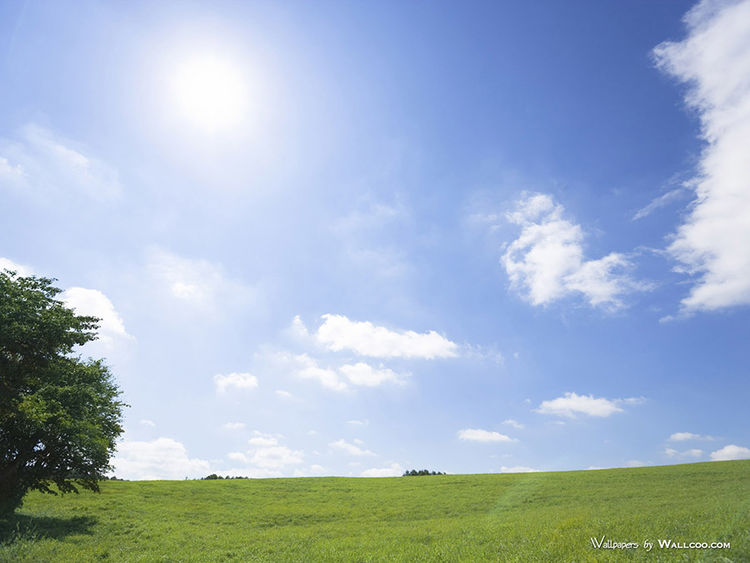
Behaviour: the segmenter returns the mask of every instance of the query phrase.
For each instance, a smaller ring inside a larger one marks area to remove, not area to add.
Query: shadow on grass
[[[31,516],[19,514],[15,514],[4,519],[0,518],[0,545],[8,545],[20,540],[31,541],[45,539],[60,539],[70,535],[83,534],[93,534],[92,528],[97,519],[87,516],[80,516],[69,518],[61,518],[41,516]]]

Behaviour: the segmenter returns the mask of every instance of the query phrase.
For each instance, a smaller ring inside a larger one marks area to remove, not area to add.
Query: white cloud
[[[372,456],[376,455],[372,451],[360,448],[359,446],[349,443],[342,439],[339,440],[331,443],[330,442],[329,446],[342,451],[349,455],[356,456]]]
[[[289,465],[295,465],[303,463],[304,459],[303,451],[293,450],[285,446],[276,445],[276,446],[261,447],[256,449],[249,458],[249,463],[255,466],[266,469],[279,469]]]
[[[721,3],[710,0],[704,0],[690,11],[685,18],[689,33],[682,42],[664,42],[653,51],[659,68],[690,86],[685,100],[700,116],[702,137],[706,143],[693,184],[696,196],[683,223],[678,228],[667,251],[682,264],[678,270],[698,276],[688,296],[682,300],[683,312],[707,311],[750,304],[750,249],[743,241],[750,240],[750,160],[747,148],[750,144],[750,52],[750,0]]]
[[[724,447],[711,453],[710,456],[712,461],[738,460],[741,459],[750,459],[750,448],[743,447],[731,444]]]
[[[512,426],[513,427],[517,429],[522,429],[526,426],[518,422],[513,419],[506,419],[503,423],[503,424]]]
[[[688,432],[678,432],[673,434],[667,439],[670,441],[677,441],[700,440],[712,440],[715,439],[711,436],[705,435],[701,435]]]
[[[260,446],[265,447],[278,445],[278,439],[273,435],[264,433],[257,431],[253,431],[254,437],[248,440],[249,444],[256,446]]]
[[[697,448],[686,450],[681,452],[675,449],[671,448],[666,448],[664,452],[667,456],[672,457],[683,457],[681,458],[690,457],[696,458],[703,455],[703,450]]]
[[[646,217],[658,209],[666,206],[675,201],[685,197],[687,192],[685,187],[680,187],[671,190],[661,195],[654,199],[647,205],[642,208],[635,213],[632,220],[638,220]]]
[[[296,315],[293,320],[287,332],[292,335],[296,339],[305,342],[310,338],[310,334],[307,328],[304,323],[301,319],[299,315]]]
[[[241,452],[231,452],[227,454],[227,458],[233,461],[239,462],[242,463],[248,463],[249,461],[248,457],[243,453]]]
[[[295,397],[289,392],[285,390],[276,390],[275,393],[278,396],[284,399],[291,399]]]
[[[387,368],[381,367],[375,368],[363,362],[359,362],[353,365],[343,365],[338,369],[352,384],[362,386],[374,387],[389,382],[400,384],[404,383],[403,378],[398,374]]]
[[[318,366],[317,361],[306,354],[302,354],[294,356],[285,356],[292,361],[295,366],[294,373],[301,378],[315,380],[323,386],[332,390],[341,391],[347,389],[347,384],[341,380],[338,374],[334,370]]]
[[[226,422],[222,427],[226,430],[234,431],[235,430],[241,430],[245,428],[245,423],[239,422]]]
[[[592,395],[578,395],[572,392],[567,392],[561,397],[551,400],[543,401],[535,412],[545,414],[558,415],[573,418],[578,414],[582,414],[595,417],[607,417],[615,413],[624,411],[617,404],[636,404],[643,401],[643,398],[616,399],[596,398]]]
[[[523,227],[520,236],[507,246],[502,261],[511,283],[511,287],[519,291],[534,305],[545,305],[574,293],[581,293],[591,305],[614,309],[624,306],[620,297],[629,292],[646,289],[646,284],[636,282],[626,272],[633,266],[623,253],[611,253],[597,260],[584,260],[583,235],[581,226],[563,218],[564,209],[547,194],[535,194],[521,200],[514,211],[507,214],[508,220]]]
[[[483,442],[513,442],[518,440],[516,440],[505,435],[497,432],[480,429],[463,429],[458,432],[458,436],[461,440]]]
[[[4,270],[8,270],[16,272],[17,276],[26,277],[33,275],[33,270],[31,267],[27,266],[14,262],[7,258],[0,257],[0,273]]]
[[[64,291],[59,297],[69,307],[74,308],[79,315],[94,316],[100,318],[98,332],[100,340],[107,344],[112,344],[116,338],[132,339],[133,337],[126,332],[123,321],[110,300],[100,290],[73,287]]]
[[[368,423],[367,421],[353,420],[349,420],[345,423],[352,425],[367,425]]]
[[[627,462],[626,463],[626,467],[635,468],[640,467],[644,467],[645,463],[639,460],[631,460]]]
[[[201,459],[189,458],[186,449],[183,444],[170,438],[161,437],[150,442],[138,441],[125,441],[118,444],[116,453],[112,462],[114,469],[113,473],[119,477],[131,480],[177,479],[202,477],[210,473],[210,462]]]
[[[372,468],[362,471],[361,476],[364,477],[395,477],[403,475],[404,469],[400,464],[396,463],[391,463],[388,467],[382,468]]]
[[[537,469],[525,466],[513,466],[511,467],[503,466],[499,469],[501,473],[522,473],[539,472],[539,470]]]
[[[412,331],[394,331],[381,326],[376,326],[369,322],[358,322],[349,320],[346,316],[327,314],[322,316],[324,321],[317,331],[317,340],[331,351],[350,350],[360,355],[381,358],[391,358],[395,357],[428,359],[454,357],[457,355],[457,345],[434,331],[419,333]]]
[[[156,425],[152,420],[146,419],[142,419],[138,422],[142,425],[150,427],[155,427]]]
[[[303,477],[318,476],[325,475],[326,469],[321,465],[317,464],[313,464],[306,468],[296,468],[293,473],[293,477]]]
[[[74,142],[61,136],[49,129],[33,124],[28,124],[21,129],[17,139],[0,139],[0,187],[13,189],[39,200],[46,200],[53,196],[57,202],[76,194],[100,201],[113,200],[121,194],[121,188],[116,170],[94,157],[88,154]]]
[[[205,311],[214,312],[221,306],[243,307],[257,300],[257,289],[240,281],[232,279],[226,275],[221,265],[206,260],[185,258],[158,248],[152,248],[148,253],[148,268],[152,276],[159,282],[169,295],[180,302]]]
[[[255,430],[252,438],[248,441],[252,448],[245,452],[230,452],[227,456],[230,460],[242,463],[244,467],[234,468],[228,473],[234,475],[245,475],[255,477],[261,477],[282,476],[282,471],[289,466],[299,465],[304,462],[304,451],[294,450],[278,443],[278,438],[284,436],[263,433]]]
[[[217,392],[224,393],[231,388],[239,389],[252,389],[258,387],[258,382],[257,377],[248,373],[232,373],[228,374],[218,374],[214,375],[213,380],[215,384]]]

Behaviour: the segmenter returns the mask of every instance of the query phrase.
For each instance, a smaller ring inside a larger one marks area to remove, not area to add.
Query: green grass
[[[9,520],[0,522],[0,561],[354,561],[677,561],[750,561],[750,460],[630,469],[503,475],[498,474],[384,478],[316,478],[198,481],[103,482],[101,494],[86,493],[56,497],[34,493],[26,497],[23,509]],[[594,550],[589,537],[603,535],[616,541],[731,541],[731,549],[718,550],[632,550],[628,551]]]

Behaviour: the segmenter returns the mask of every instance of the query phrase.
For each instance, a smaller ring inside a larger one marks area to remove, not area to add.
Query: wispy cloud
[[[257,298],[256,288],[228,276],[221,265],[202,259],[186,258],[158,248],[152,248],[148,253],[148,270],[168,295],[185,305],[199,309],[204,312],[215,312],[222,307],[241,307],[253,303]]]
[[[689,432],[679,432],[670,434],[669,441],[678,441],[701,440],[714,440],[715,438],[711,436],[707,435],[702,435]]]
[[[218,393],[226,393],[231,389],[240,390],[255,389],[258,385],[258,381],[257,377],[248,373],[230,373],[228,374],[218,374],[214,375],[213,380]]]
[[[398,463],[393,462],[389,466],[382,468],[372,468],[362,471],[361,476],[364,477],[394,477],[403,475],[404,470],[402,466]]]
[[[348,455],[355,456],[372,456],[376,455],[372,451],[365,449],[361,448],[354,444],[347,442],[343,439],[341,439],[336,441],[329,444],[329,446],[337,450],[342,451]]]
[[[517,429],[523,429],[525,426],[522,424],[513,419],[507,419],[503,421],[503,424],[511,426]]]
[[[689,34],[683,41],[662,43],[653,52],[660,69],[689,85],[686,103],[697,111],[701,121],[701,134],[706,144],[693,183],[696,197],[684,222],[679,226],[668,249],[670,253],[680,264],[679,271],[698,276],[689,295],[682,300],[682,310],[686,313],[705,311],[750,304],[750,252],[747,245],[738,242],[750,240],[750,162],[747,148],[750,144],[750,52],[750,1],[718,3],[712,0],[704,0],[691,10],[685,18]]]
[[[650,215],[656,210],[666,206],[673,202],[686,197],[687,193],[687,189],[684,187],[679,187],[671,190],[655,198],[648,204],[635,213],[632,219],[634,221],[644,218]]]
[[[459,439],[466,441],[485,442],[515,442],[516,440],[506,435],[493,431],[489,431],[481,429],[464,429],[457,432]]]
[[[540,470],[526,466],[514,466],[510,467],[506,466],[502,466],[500,469],[500,473],[523,473],[538,472]]]
[[[375,387],[387,383],[404,384],[404,377],[388,368],[381,366],[377,368],[363,362],[359,362],[352,365],[347,364],[340,367],[339,370],[348,380],[351,384],[360,386]]]
[[[0,189],[9,188],[41,201],[50,200],[60,202],[75,196],[83,196],[92,200],[109,201],[119,197],[122,191],[116,170],[92,155],[78,143],[63,137],[50,129],[32,123],[23,127],[15,139],[0,139]]]
[[[623,411],[619,405],[626,404],[638,404],[643,402],[644,398],[611,399],[601,398],[597,398],[592,395],[579,395],[573,392],[567,392],[561,397],[555,399],[543,401],[535,411],[539,413],[574,418],[579,414],[588,416],[604,418]]]
[[[686,450],[681,452],[673,448],[666,448],[664,452],[668,457],[677,458],[700,458],[703,454],[703,450],[697,448]]]

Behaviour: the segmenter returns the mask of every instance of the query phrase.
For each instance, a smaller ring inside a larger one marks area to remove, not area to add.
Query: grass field
[[[200,481],[103,482],[101,494],[86,493],[56,497],[34,493],[27,496],[23,509],[7,521],[0,521],[0,560],[5,561],[266,561],[675,561],[750,561],[750,460],[646,468],[524,474],[461,475],[385,478],[314,478]],[[589,538],[602,536],[620,542],[649,540],[657,545],[648,553],[642,547],[625,550],[595,549]],[[730,549],[689,549],[659,548],[658,538],[684,542],[730,542]]]

